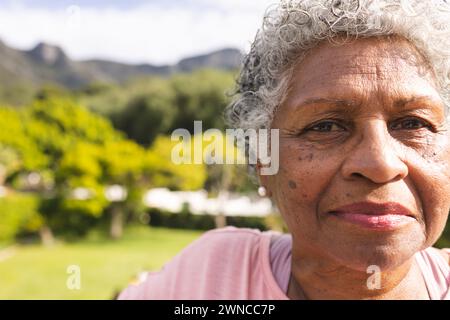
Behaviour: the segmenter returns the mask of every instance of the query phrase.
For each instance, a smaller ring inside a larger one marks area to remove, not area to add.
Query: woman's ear
[[[261,169],[263,166],[259,160],[258,158],[256,165],[256,173],[260,188],[262,187],[265,189],[264,192],[266,197],[271,197],[272,195],[271,188],[270,190],[270,185],[269,176],[267,175],[261,175]],[[258,189],[261,190],[259,193],[261,194],[262,192],[262,189]]]

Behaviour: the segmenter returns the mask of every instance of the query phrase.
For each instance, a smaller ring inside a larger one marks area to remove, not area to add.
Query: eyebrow
[[[310,108],[306,108],[307,106],[328,105],[333,106],[333,108],[314,110],[314,113],[320,116],[324,115],[339,114],[351,115],[356,113],[360,108],[361,104],[354,100],[341,99],[337,98],[327,98],[319,97],[317,98],[310,98],[302,102],[296,106],[295,111],[296,112],[308,110],[312,110]]]
[[[424,102],[429,105],[431,104],[434,105],[439,104],[435,99],[429,96],[422,95],[424,96],[415,96],[408,98],[401,98],[395,101],[394,103],[394,107],[397,108],[403,108],[407,105],[411,103]]]
[[[308,105],[317,104],[329,104],[338,106],[343,107],[348,107],[357,106],[361,105],[358,103],[354,100],[341,99],[335,98],[324,98],[321,97],[317,98],[310,98],[304,101],[297,106],[300,107],[304,107]]]
[[[296,110],[305,110],[302,108],[312,105],[330,105],[334,106],[334,108],[323,110],[316,112],[320,115],[325,114],[331,114],[339,112],[341,114],[352,115],[359,111],[362,104],[362,102],[357,100],[334,98],[329,98],[317,97],[315,98],[310,98],[302,102],[296,106]],[[423,102],[427,106],[434,110],[435,109],[440,112],[443,112],[442,104],[436,101],[433,97],[424,95],[420,96],[414,96],[406,98],[404,97],[395,100],[393,104],[389,107],[388,111],[406,111],[410,109],[406,109],[408,104]]]

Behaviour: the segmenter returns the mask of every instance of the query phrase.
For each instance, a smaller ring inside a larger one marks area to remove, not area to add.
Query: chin
[[[401,234],[381,235],[377,237],[369,237],[366,239],[359,238],[354,242],[347,238],[345,242],[341,242],[336,239],[333,244],[329,243],[330,254],[338,263],[356,271],[366,272],[369,266],[377,266],[382,271],[393,269],[402,265],[412,258],[416,253],[422,249],[425,240],[424,237],[414,233],[415,234]]]

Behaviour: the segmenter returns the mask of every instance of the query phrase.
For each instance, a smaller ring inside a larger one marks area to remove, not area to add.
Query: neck
[[[420,270],[415,262],[413,258],[394,268],[376,273],[376,270],[371,270],[367,272],[354,270],[323,257],[316,257],[309,255],[299,255],[293,250],[292,254],[291,271],[291,277],[288,290],[288,296],[292,299],[300,299],[323,300],[336,299],[343,300],[350,299],[354,300],[365,299],[429,299],[428,292]]]

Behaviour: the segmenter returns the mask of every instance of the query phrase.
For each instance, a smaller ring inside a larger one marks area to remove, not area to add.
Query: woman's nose
[[[387,183],[391,181],[401,180],[408,175],[408,166],[401,160],[398,147],[388,131],[386,123],[381,120],[373,120],[366,124],[361,132],[359,140],[348,154],[342,166],[342,172],[345,178],[350,179],[357,177],[364,177],[375,183]]]

